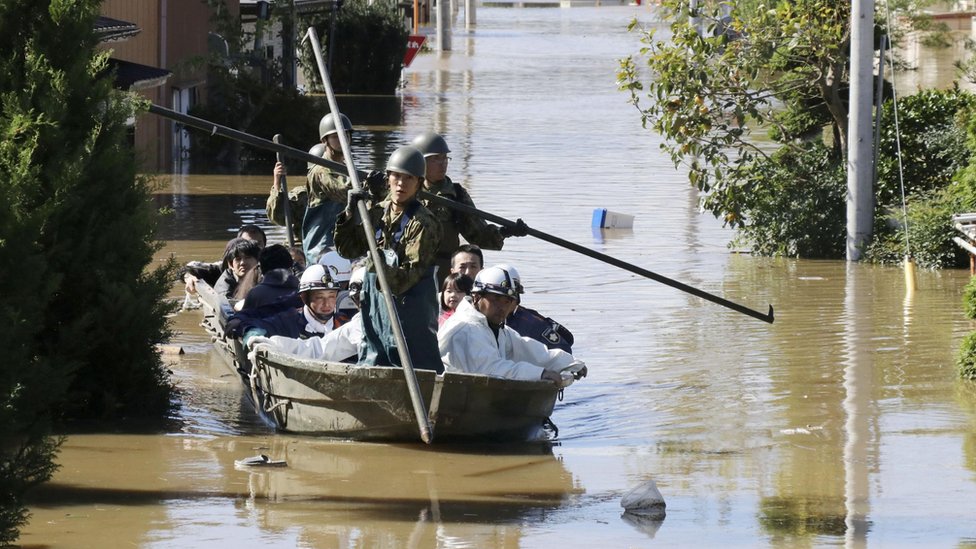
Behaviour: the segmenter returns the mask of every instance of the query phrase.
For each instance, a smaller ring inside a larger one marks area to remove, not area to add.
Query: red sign
[[[412,61],[422,47],[426,39],[426,35],[409,35],[407,42],[407,48],[405,53],[403,62],[405,67],[409,67]]]

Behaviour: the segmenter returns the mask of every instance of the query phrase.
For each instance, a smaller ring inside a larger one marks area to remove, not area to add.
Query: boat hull
[[[199,290],[203,312],[202,325],[211,336],[215,350],[232,370],[240,375],[256,411],[270,424],[285,432],[368,441],[416,441],[421,438],[403,369],[396,367],[368,366],[307,359],[276,351],[271,346],[261,345],[248,356],[239,339],[228,337],[224,330],[230,309],[225,298],[216,294],[204,283]],[[435,441],[488,441],[511,442],[546,439],[544,426],[553,410],[561,389],[549,382],[509,380],[476,374],[449,372],[439,375],[432,371],[416,369],[415,373]]]

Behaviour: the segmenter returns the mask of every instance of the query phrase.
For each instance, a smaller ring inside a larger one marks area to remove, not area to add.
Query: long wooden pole
[[[294,237],[292,227],[290,200],[287,184],[286,177],[283,173],[280,178],[280,190],[278,202],[283,206],[287,237],[290,247],[294,247]],[[273,142],[279,145],[281,135],[277,133],[273,138]],[[282,157],[282,152],[277,152],[277,162],[283,162]]]
[[[197,128],[213,135],[219,135],[270,151],[282,153],[286,155],[306,162],[324,166],[341,173],[349,173],[345,165],[286,146],[208,121],[153,104],[149,108],[149,112],[191,127]],[[725,299],[607,255],[534,229],[530,228],[528,234],[557,245],[618,267],[689,293],[768,323],[774,323],[773,308],[770,304],[768,313],[764,314]],[[418,197],[464,212],[473,214],[503,226],[514,227],[516,223],[496,215],[441,197],[420,191]],[[365,177],[364,173],[356,172],[358,177]]]
[[[393,297],[392,291],[384,271],[385,257],[379,252],[375,237],[375,230],[371,222],[366,204],[360,200],[357,205],[363,228],[367,238],[376,273],[384,298],[391,322],[391,326],[415,413],[421,439],[428,444],[432,442],[432,436],[425,407],[402,328]],[[343,125],[335,96],[323,58],[319,41],[314,27],[309,27],[307,34],[313,48],[333,118],[339,131],[337,132],[343,152],[348,174],[355,190],[361,189],[358,173],[355,169],[348,139]]]
[[[538,230],[528,227],[527,234],[548,242],[604,262],[675,288],[757,319],[771,324],[774,320],[773,307],[769,306],[768,313],[762,313],[704,291],[632,264]],[[516,222],[501,217],[433,194],[422,191],[420,194],[423,199],[467,213],[475,215],[503,226],[512,227],[516,226]]]

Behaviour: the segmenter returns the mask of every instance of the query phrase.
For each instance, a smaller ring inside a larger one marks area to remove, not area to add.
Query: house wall
[[[206,79],[205,65],[200,62],[191,67],[191,61],[204,59],[208,51],[208,34],[213,27],[211,23],[212,11],[204,0],[103,0],[101,15],[137,24],[142,32],[126,41],[105,43],[101,47],[113,50],[113,56],[119,59],[167,69],[174,73],[163,86],[138,91],[150,101],[165,107],[184,111],[189,105],[174,105],[174,95],[194,97],[199,101],[204,99]],[[173,162],[180,154],[178,148],[174,149],[174,126],[172,122],[150,114],[144,114],[136,120],[135,145],[146,170],[168,172],[173,168]],[[226,8],[235,19],[239,13],[239,0],[226,0]]]

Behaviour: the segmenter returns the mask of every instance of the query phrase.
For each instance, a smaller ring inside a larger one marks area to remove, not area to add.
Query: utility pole
[[[848,180],[846,256],[848,261],[859,261],[872,233],[874,198],[872,181],[873,169],[873,140],[871,109],[872,105],[874,0],[851,0],[851,44],[850,49],[851,71],[847,156],[847,174]]]
[[[436,0],[436,50],[439,52],[449,51],[452,49],[451,42],[451,29],[450,0]]]

